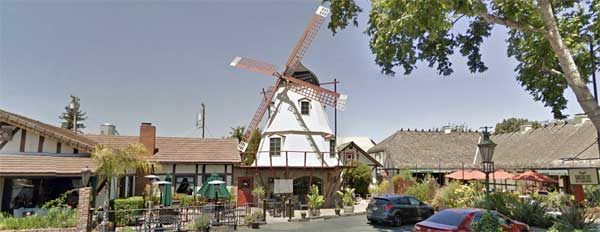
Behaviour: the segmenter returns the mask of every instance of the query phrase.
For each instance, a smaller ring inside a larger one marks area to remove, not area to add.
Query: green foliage
[[[42,205],[42,209],[59,208],[67,208],[66,200],[70,194],[78,190],[76,189],[71,189],[73,190],[69,190],[61,194],[58,198],[50,200],[46,202]]]
[[[490,201],[490,209],[498,212],[505,215],[512,215],[512,209],[518,204],[519,200],[518,196],[514,194],[510,193],[504,193],[498,192],[496,193],[491,193],[489,201]],[[487,208],[485,198],[485,194],[480,194],[473,203],[473,207],[478,208]]]
[[[548,208],[553,208],[557,209],[564,206],[569,205],[572,201],[571,196],[566,194],[562,192],[554,191],[555,192],[551,192],[546,196],[539,196],[539,199],[543,201],[541,202]]]
[[[600,205],[600,185],[585,185],[584,188],[585,195],[588,196],[588,199],[597,205]]]
[[[345,188],[344,191],[337,191],[337,194],[341,196],[342,200],[343,206],[347,207],[349,206],[353,206],[354,204],[353,193],[354,195],[355,189],[353,188]]]
[[[230,194],[230,202],[232,203],[236,203],[237,201],[237,187],[233,186],[229,187],[228,186],[228,190]]]
[[[75,227],[77,223],[77,215],[76,210],[68,208],[51,208],[47,210],[47,215],[36,215],[24,217],[17,218],[9,216],[4,214],[0,214],[0,230],[24,230],[46,228],[62,228]]]
[[[558,217],[556,221],[552,227],[553,228],[559,231],[575,231],[579,230],[584,231],[593,231],[594,227],[594,222],[593,224],[594,219],[587,216],[584,208],[580,207],[573,205],[575,206],[561,208],[561,212],[562,214]]]
[[[362,163],[358,163],[356,167],[349,169],[343,173],[343,177],[346,183],[352,188],[356,189],[356,193],[360,194],[362,196],[366,196],[369,191],[369,186],[372,180],[372,175],[371,168],[366,164]]]
[[[245,221],[247,224],[257,222],[264,221],[264,216],[262,212],[259,211],[245,216]]]
[[[92,154],[94,165],[97,167],[95,173],[105,179],[110,179],[114,177],[119,177],[126,174],[130,170],[140,170],[143,172],[150,172],[154,166],[159,166],[152,162],[146,160],[146,157],[149,153],[142,144],[128,144],[125,148],[117,150],[101,146],[97,146]]]
[[[260,199],[264,197],[265,195],[265,190],[263,186],[255,186],[252,191],[252,193],[251,191],[252,196],[256,197]]]
[[[238,143],[244,140],[244,135],[245,127],[243,126],[239,126],[235,127],[231,127],[231,130],[229,134],[229,138],[233,138],[238,140]]]
[[[198,217],[194,219],[194,221],[189,227],[189,229],[196,230],[203,230],[210,227],[211,219],[211,217],[207,214],[203,213],[198,216]]]
[[[322,195],[320,195],[318,187],[316,185],[312,185],[310,188],[309,192],[307,195],[307,200],[308,208],[314,211],[314,210],[318,209],[324,204],[325,200],[324,196]]]
[[[499,223],[498,218],[493,215],[490,211],[485,211],[487,212],[484,212],[480,220],[476,222],[472,223],[472,231],[475,232],[503,232],[502,228]]]
[[[459,182],[455,181],[452,181],[445,186],[439,189],[434,197],[432,205],[438,209],[452,208],[473,207],[475,200],[479,198],[483,193],[478,191],[480,183],[474,182],[469,185],[463,185]]]
[[[193,206],[197,204],[194,200],[194,196],[192,195],[182,194],[178,193],[174,193],[172,197],[172,200],[175,201],[179,201],[182,207]]]
[[[71,96],[71,102],[76,104],[76,106],[77,106],[75,110],[70,109],[70,104],[64,107],[65,111],[58,117],[61,121],[61,127],[69,130],[73,130],[74,121],[76,115],[77,125],[77,132],[82,133],[81,129],[87,128],[83,125],[85,124],[81,123],[87,119],[86,114],[86,113],[80,110],[79,107],[80,103],[80,99],[79,98],[72,95]]]
[[[507,133],[516,132],[520,130],[520,126],[523,124],[527,123],[531,123],[533,129],[541,127],[540,123],[536,121],[529,121],[528,119],[518,118],[507,118],[509,119],[504,119],[503,121],[496,124],[495,129],[495,133]]]
[[[437,182],[429,175],[427,175],[424,181],[420,183],[417,183],[411,186],[406,189],[405,194],[412,196],[418,199],[423,202],[430,202],[434,199],[436,192],[439,187]]]
[[[384,194],[389,192],[389,181],[385,180],[383,180],[378,184],[369,188],[369,192],[374,195],[379,195]]]
[[[435,67],[440,75],[447,76],[454,72],[450,58],[457,50],[465,58],[469,71],[473,73],[482,73],[488,69],[482,58],[481,46],[484,40],[492,34],[492,25],[502,25],[508,27],[507,55],[516,59],[518,63],[515,68],[517,81],[531,94],[534,100],[541,101],[550,108],[554,117],[558,119],[567,117],[561,112],[566,108],[567,100],[564,96],[564,92],[568,85],[567,80],[587,81],[592,69],[591,64],[592,57],[588,51],[588,42],[583,35],[589,33],[597,37],[591,41],[600,47],[600,3],[596,0],[583,4],[579,1],[550,1],[553,17],[542,18],[542,1],[486,1],[476,0],[466,1],[444,0],[375,0],[371,2],[367,28],[365,32],[370,38],[369,45],[377,63],[385,74],[395,75],[397,69],[403,70],[405,75],[411,74],[419,62],[425,62],[430,67]],[[332,14],[328,27],[334,34],[340,29],[344,29],[351,22],[357,26],[358,13],[362,10],[356,0],[323,0],[331,3]],[[545,26],[556,22],[561,39],[550,35],[549,30]],[[592,95],[587,89],[571,87],[576,93]],[[557,46],[552,47],[550,42],[557,43],[564,43],[568,53]],[[572,67],[564,60],[571,59],[575,62],[574,73],[567,70]],[[456,25],[468,25],[466,30],[460,30]],[[559,64],[559,55],[563,61]],[[600,68],[598,64],[596,71]]]
[[[552,218],[546,214],[546,208],[539,199],[535,199],[530,202],[523,201],[516,204],[512,212],[512,218],[519,221],[523,222],[531,226],[546,228],[552,226],[553,222]]]
[[[114,200],[114,208],[116,211],[115,215],[116,225],[119,226],[134,225],[136,217],[142,214],[142,211],[137,209],[144,209],[144,199],[140,196],[137,197],[123,198]]]
[[[245,165],[252,165],[252,164],[255,160],[258,150],[262,137],[262,133],[257,128],[256,130],[252,132],[248,146],[246,150],[247,155],[244,161]]]

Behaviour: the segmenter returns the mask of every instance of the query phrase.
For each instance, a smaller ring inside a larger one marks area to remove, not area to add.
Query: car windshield
[[[432,222],[447,225],[455,226],[459,226],[465,219],[466,217],[466,213],[450,211],[451,210],[445,210],[437,213],[432,216],[425,221]]]

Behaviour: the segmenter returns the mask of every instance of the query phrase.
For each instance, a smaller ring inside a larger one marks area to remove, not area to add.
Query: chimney
[[[585,113],[581,113],[579,114],[575,114],[574,117],[574,123],[577,125],[582,124],[590,120],[586,114]]]
[[[150,123],[141,123],[140,128],[139,143],[140,143],[145,146],[145,147],[150,153],[152,155],[156,153],[155,141],[156,135],[156,128]]]
[[[533,129],[533,124],[531,123],[524,123],[520,125],[520,130],[518,130],[522,133],[525,133],[532,129]]]
[[[444,126],[443,125],[442,130],[445,134],[448,134],[452,132],[452,130],[451,126]]]

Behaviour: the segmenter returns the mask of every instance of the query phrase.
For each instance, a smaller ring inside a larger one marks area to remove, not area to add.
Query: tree
[[[519,131],[521,125],[527,123],[531,123],[533,129],[541,127],[540,123],[536,121],[529,121],[528,119],[520,118],[507,118],[509,119],[504,119],[503,121],[496,124],[495,128],[495,132],[498,133],[510,133]]]
[[[344,172],[343,177],[344,180],[347,185],[356,190],[356,193],[362,196],[366,196],[369,192],[369,186],[372,180],[371,168],[367,165],[363,163],[358,163],[355,168],[351,168]]]
[[[243,162],[247,165],[251,165],[254,161],[259,148],[262,137],[262,133],[259,129],[255,129],[255,130],[251,135],[250,141],[248,142],[248,146],[246,150],[247,156],[246,155],[246,160]]]
[[[231,127],[231,132],[229,133],[229,137],[232,138],[234,138],[238,140],[238,143],[244,140],[244,135],[245,127],[243,126],[238,126],[236,127]]]
[[[61,127],[66,129],[73,130],[75,118],[77,123],[77,132],[82,133],[81,129],[85,129],[85,125],[81,122],[87,120],[86,113],[80,110],[80,100],[78,97],[71,95],[71,101],[69,105],[65,106],[65,111],[59,117],[61,120]]]
[[[370,38],[370,47],[375,56],[375,62],[381,67],[384,74],[395,75],[395,68],[402,68],[406,76],[416,68],[417,61],[426,61],[430,67],[436,66],[438,73],[447,77],[453,72],[452,63],[449,58],[457,49],[466,59],[470,73],[480,73],[486,71],[487,67],[482,60],[480,47],[484,39],[490,36],[493,24],[508,27],[507,51],[509,56],[513,57],[519,62],[515,69],[517,81],[532,95],[534,100],[543,102],[546,106],[551,107],[554,118],[561,119],[566,117],[562,112],[566,107],[567,100],[564,96],[564,91],[568,86],[575,93],[578,103],[594,124],[596,128],[600,128],[600,108],[587,86],[588,78],[592,72],[591,62],[592,57],[586,47],[590,41],[600,46],[600,0],[554,0],[523,1],[519,0],[493,1],[471,0],[372,0],[367,28],[365,32]],[[328,27],[335,34],[338,30],[343,29],[351,22],[356,26],[358,14],[363,10],[352,0],[323,0],[331,3],[332,15]],[[463,32],[456,32],[455,25],[459,22],[468,23],[468,29]],[[591,41],[583,34],[592,34]],[[593,71],[600,69],[599,65]]]

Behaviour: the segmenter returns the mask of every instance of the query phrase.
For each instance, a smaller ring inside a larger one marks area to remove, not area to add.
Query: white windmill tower
[[[327,155],[335,145],[333,133],[329,125],[324,104],[342,110],[348,96],[320,87],[318,78],[300,62],[329,12],[328,8],[320,6],[315,13],[292,52],[283,71],[278,73],[275,65],[269,64],[246,58],[237,57],[231,62],[231,66],[271,75],[277,77],[276,84],[266,92],[264,98],[244,134],[245,141],[240,144],[240,150],[245,151],[252,132],[256,129],[268,109],[270,113],[263,134],[256,161],[253,165],[260,166],[282,167],[295,166],[329,167],[340,165],[334,154]]]

